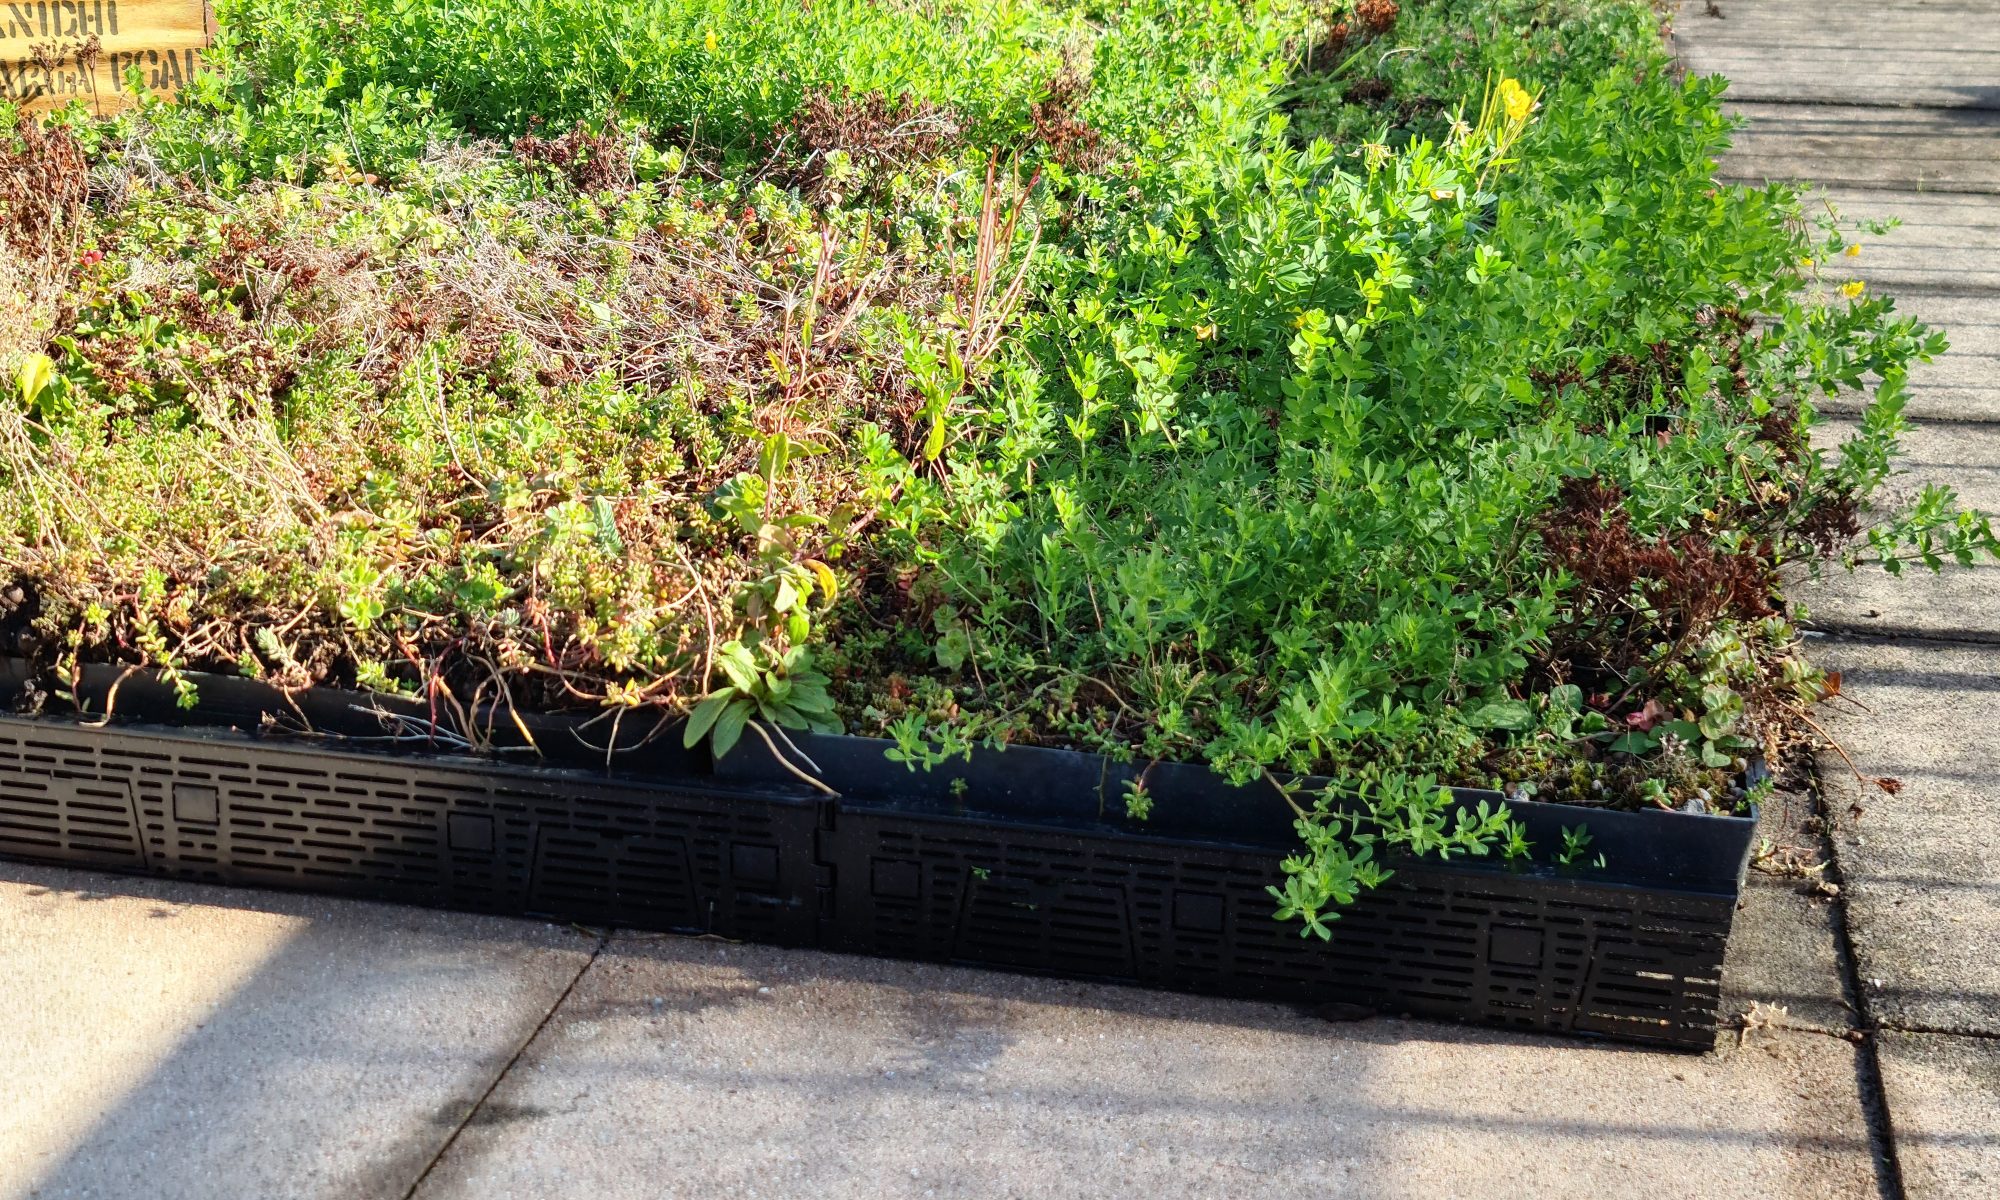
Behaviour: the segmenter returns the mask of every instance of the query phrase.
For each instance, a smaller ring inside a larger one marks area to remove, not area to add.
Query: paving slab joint
[[[1925,427],[1954,426],[1984,431],[2000,424],[2000,416],[1946,416],[1929,413],[1910,416],[1911,425]],[[1823,417],[1857,418],[1865,416],[1870,402],[1851,402],[1841,398],[1814,405],[1816,410]],[[1983,297],[2000,302],[2000,292]]]
[[[1959,1038],[1973,1040],[2000,1042],[2000,1031],[1973,1030],[1894,1022],[1887,1022],[1870,1028],[1870,1032],[1907,1034]]]
[[[1738,1046],[1754,1043],[1762,1033],[1767,1031],[1779,1033],[1817,1036],[1857,1045],[1875,1032],[1858,1028],[1838,1028],[1807,1021],[1794,1021],[1782,1018],[1768,1021],[1754,1021],[1738,1016],[1721,1024],[1720,1031],[1723,1036],[1736,1035]],[[1899,1028],[1892,1032],[1906,1032]]]
[[[1880,1061],[1879,1034],[1884,1030],[1860,977],[1848,899],[1851,893],[1832,843],[1837,823],[1827,804],[1817,756],[1808,766],[1809,790],[1820,823],[1819,836],[1825,869],[1823,877],[1839,889],[1830,901],[1836,945],[1836,957],[1846,1002],[1856,1018],[1856,1074],[1876,1168],[1878,1190],[1884,1200],[1905,1200],[1906,1193]]]
[[[1883,646],[1907,643],[1920,643],[1925,645],[1979,649],[2000,643],[2000,630],[1991,631],[1975,628],[1960,628],[1923,630],[1839,620],[1821,621],[1815,617],[1808,625],[1806,632],[1859,644]]]
[[[596,940],[589,955],[551,1005],[451,1131],[402,1195],[402,1200],[411,1200],[468,1127],[472,1125],[494,1093],[567,1001],[579,983],[593,967],[608,945],[615,931],[609,927],[591,932]]]

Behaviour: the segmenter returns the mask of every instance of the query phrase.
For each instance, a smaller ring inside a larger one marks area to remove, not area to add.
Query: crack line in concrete
[[[465,1131],[473,1122],[494,1093],[568,999],[580,981],[595,964],[608,945],[614,931],[608,926],[597,935],[596,943],[589,956],[541,1018],[459,1122],[402,1196],[402,1200],[411,1200]]]

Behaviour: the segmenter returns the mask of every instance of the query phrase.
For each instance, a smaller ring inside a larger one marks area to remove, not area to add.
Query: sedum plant
[[[0,117],[0,645],[66,676],[87,660],[161,669],[193,704],[197,669],[421,695],[446,714],[557,708],[684,718],[683,741],[727,755],[747,733],[807,778],[813,767],[787,731],[841,729],[885,737],[889,759],[919,768],[986,742],[1073,745],[1132,760],[1198,760],[1291,806],[1301,840],[1273,888],[1279,914],[1314,935],[1406,853],[1592,868],[1587,824],[1539,847],[1499,808],[1453,804],[1456,784],[1591,806],[1741,807],[1748,758],[1779,759],[1831,682],[1809,665],[1777,583],[1782,568],[1946,566],[2000,551],[1988,520],[1936,487],[1892,512],[1871,508],[1893,472],[1907,371],[1944,340],[1838,276],[1848,234],[1808,218],[1795,190],[1717,186],[1712,166],[1731,136],[1719,80],[1673,78],[1648,5],[1631,0],[1223,0],[649,3],[233,0],[214,73],[116,119]],[[1866,388],[1874,401],[1838,451],[1816,444],[1818,398]]]

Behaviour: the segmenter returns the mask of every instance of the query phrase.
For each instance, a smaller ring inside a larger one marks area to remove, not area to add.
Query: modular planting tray
[[[389,726],[339,692],[288,700],[243,681],[203,682],[203,708],[181,715],[151,681],[123,682],[115,709],[142,718],[98,725],[72,715],[0,716],[0,857],[226,884],[287,888],[468,910],[664,930],[1293,1003],[1345,1002],[1400,1013],[1704,1050],[1713,1044],[1722,961],[1755,821],[1664,812],[1593,812],[1463,793],[1512,806],[1538,847],[1561,845],[1561,826],[1587,823],[1606,869],[1574,873],[1486,861],[1393,859],[1394,878],[1341,912],[1328,943],[1274,920],[1267,888],[1296,844],[1288,808],[1270,788],[1231,789],[1203,768],[1161,763],[1143,773],[1156,815],[1143,823],[1124,815],[1125,785],[1141,772],[1089,754],[1027,748],[982,752],[922,774],[883,759],[880,742],[853,738],[799,739],[838,796],[808,790],[748,743],[718,764],[679,751],[677,730],[605,770],[605,754],[572,726],[543,721],[535,739],[557,766],[413,751],[409,707]],[[335,733],[312,740],[270,732],[259,712]],[[99,673],[85,693],[101,698],[111,678]]]

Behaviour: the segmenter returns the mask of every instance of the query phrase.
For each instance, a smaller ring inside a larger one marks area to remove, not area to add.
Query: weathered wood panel
[[[213,41],[213,14],[204,0],[0,0],[0,98],[39,112],[78,98],[105,114],[131,103],[121,86],[128,70],[137,67],[146,86],[165,94],[185,85],[198,67],[200,52]]]

